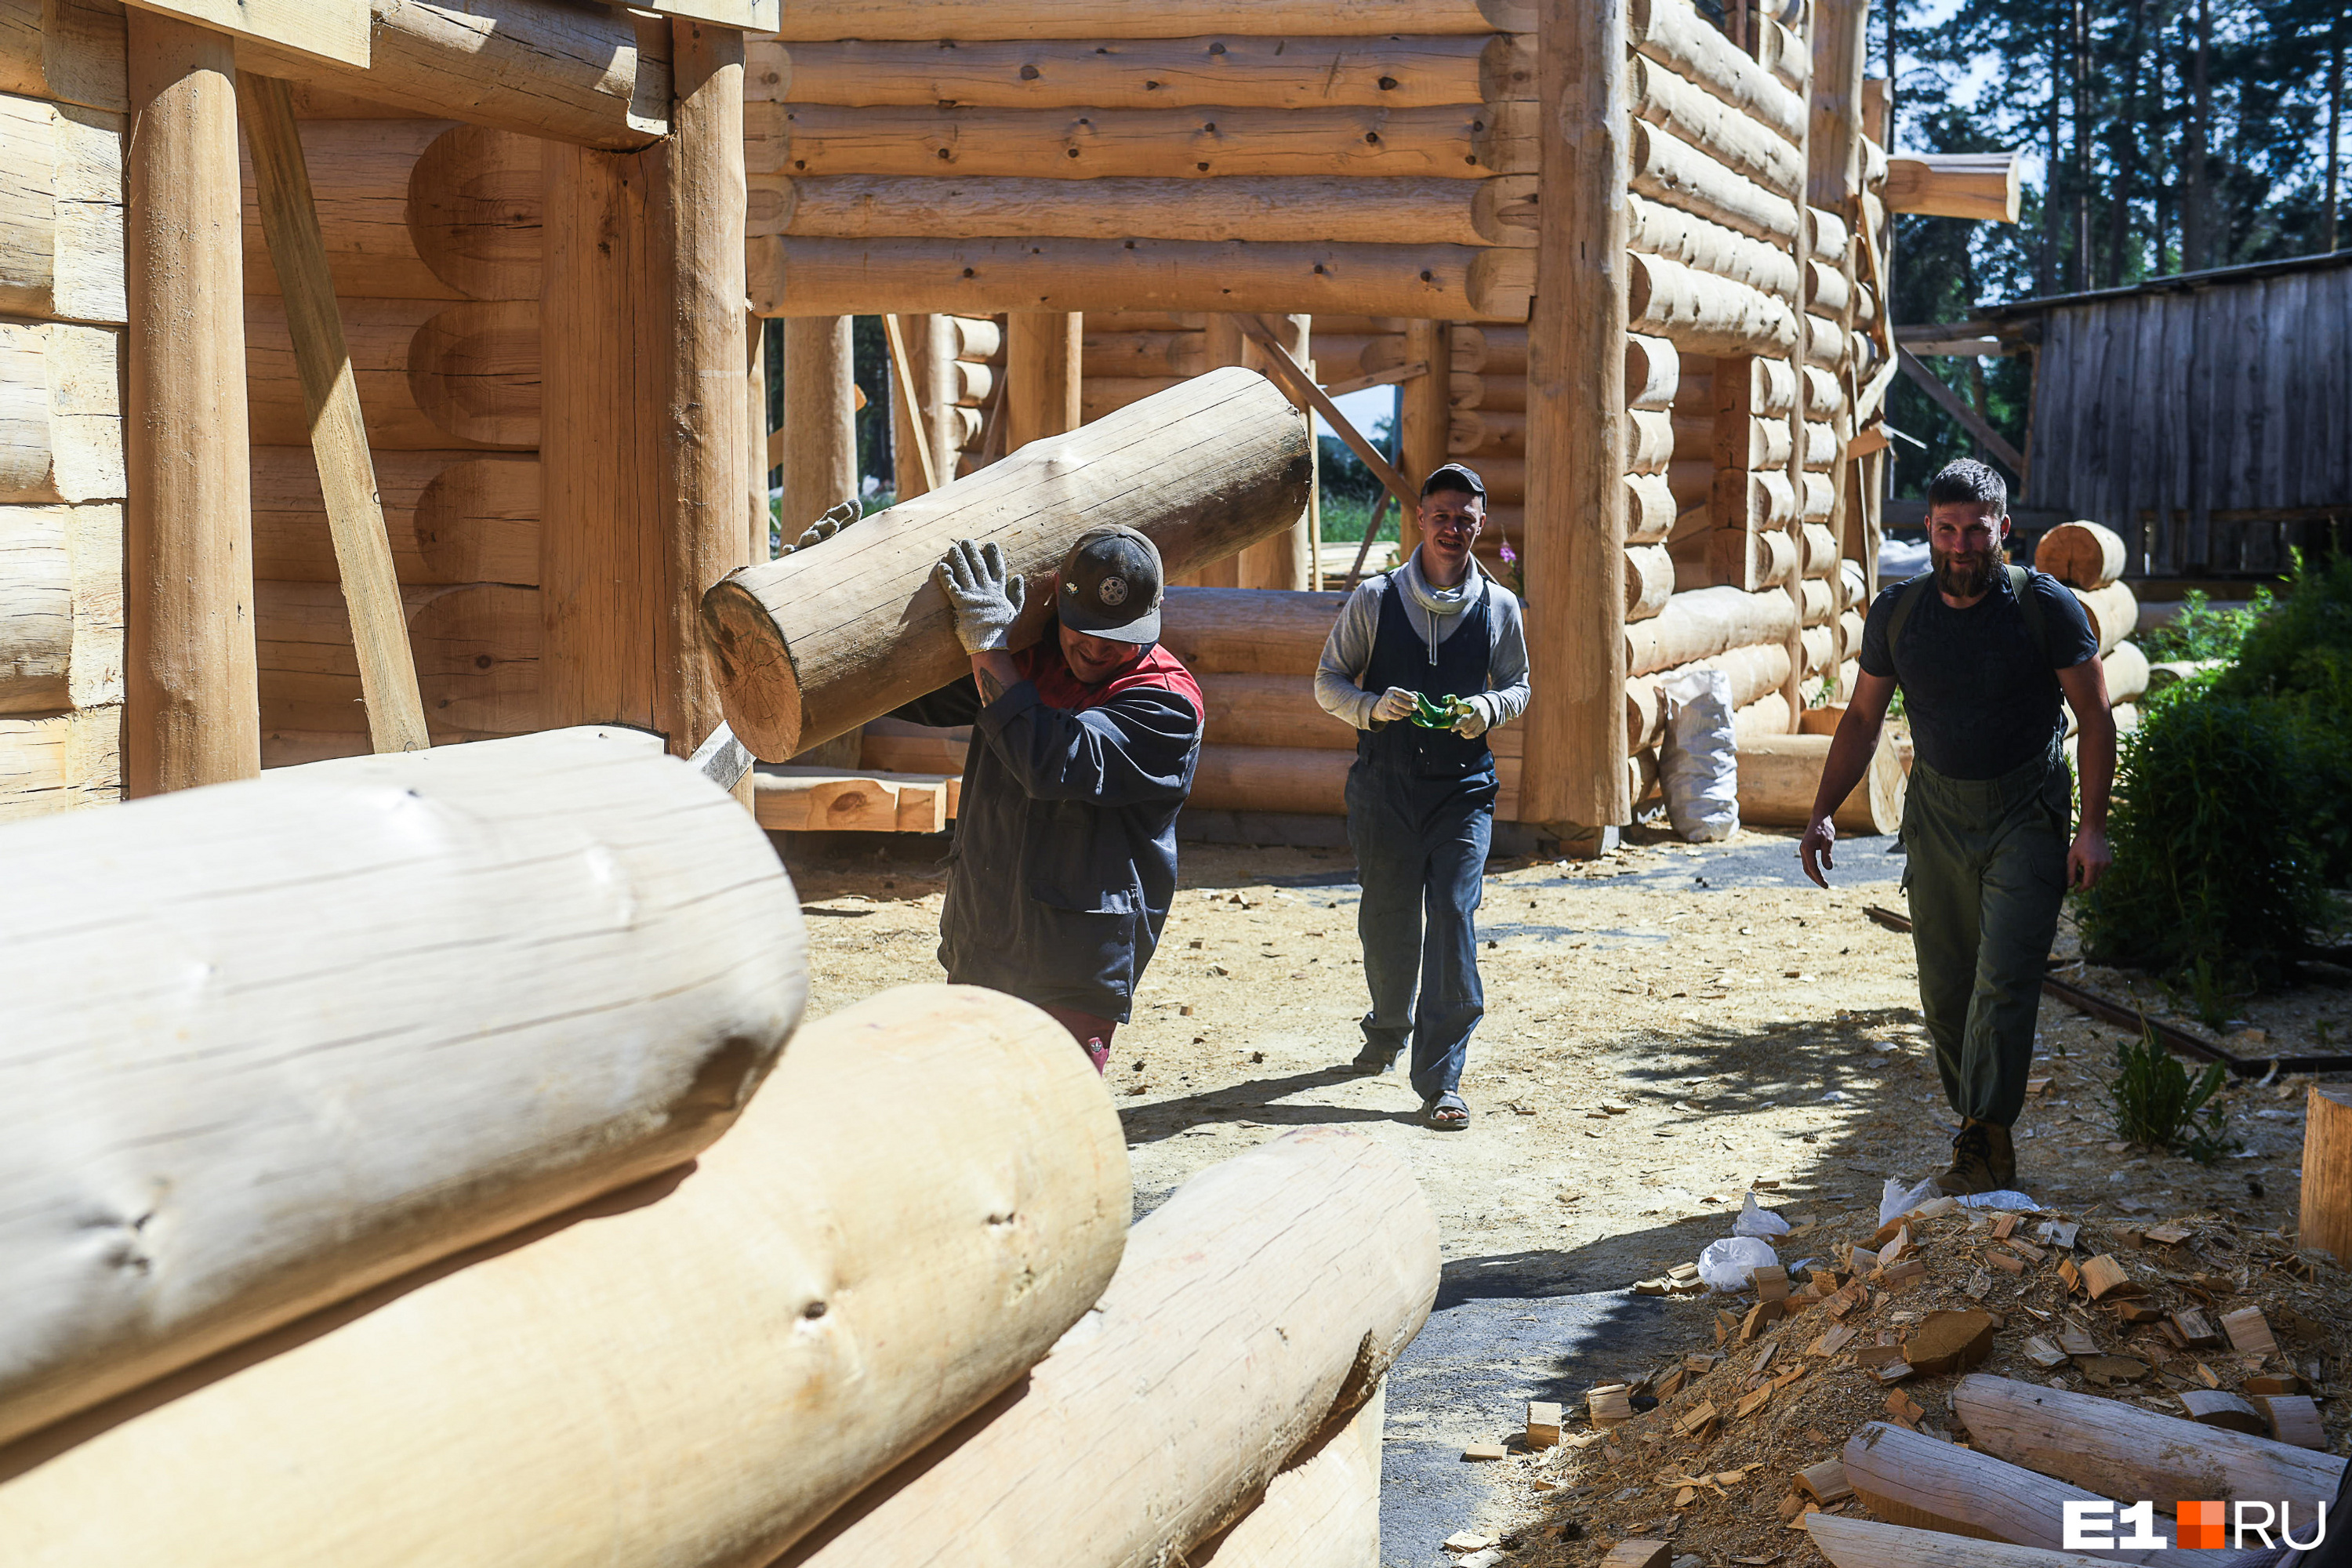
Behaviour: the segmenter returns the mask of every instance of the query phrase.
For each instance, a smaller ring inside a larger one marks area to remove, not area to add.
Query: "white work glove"
[[[1461,710],[1453,726],[1453,732],[1465,739],[1476,739],[1489,728],[1490,721],[1484,705],[1472,699],[1463,699]]]
[[[796,542],[782,545],[779,552],[779,558],[803,549],[806,549],[829,538],[862,516],[862,505],[855,499],[847,499],[830,509],[798,536]]]
[[[1372,711],[1372,717],[1377,722],[1394,722],[1410,718],[1415,710],[1415,694],[1406,689],[1391,687],[1381,695]]]
[[[935,567],[933,576],[954,611],[957,636],[968,654],[1007,649],[1011,631],[1025,602],[1025,584],[1020,575],[1009,574],[1002,547],[992,541],[984,546],[968,538],[954,544]]]

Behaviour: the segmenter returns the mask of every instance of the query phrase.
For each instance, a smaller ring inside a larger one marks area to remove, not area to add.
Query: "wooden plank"
[[[772,32],[780,26],[782,0],[606,0],[606,4],[635,10],[646,10],[688,21],[697,21],[741,31]]]
[[[1954,391],[1906,350],[1898,350],[1898,359],[1904,373],[1956,419],[2014,475],[2022,474],[2026,466],[2021,455]]]
[[[1361,459],[1403,511],[1418,508],[1419,489],[1402,476],[1375,444],[1361,434],[1277,338],[1263,316],[1244,326],[1246,335],[1265,351],[1271,374],[1296,402],[1304,399]]]
[[[773,831],[817,831],[942,832],[951,814],[948,808],[951,774],[877,770],[851,773],[823,767],[785,765],[755,770],[755,813],[761,827]]]
[[[1540,162],[1550,197],[1542,205],[1534,316],[1528,327],[1526,616],[1531,681],[1520,818],[1605,830],[1632,820],[1624,757],[1623,689],[1627,670],[1623,633],[1626,426],[1625,395],[1627,184],[1630,167],[1626,0],[1545,0],[1539,39],[1540,98],[1559,107],[1541,122]]]
[[[1099,0],[833,0],[824,7],[788,6],[778,33],[785,43],[826,42],[844,37],[905,40],[1110,39],[1187,37],[1232,30],[1235,15],[1231,0],[1166,0],[1150,6],[1104,6]],[[1418,35],[1444,36],[1534,32],[1538,6],[1529,0],[1251,0],[1248,31],[1257,36],[1363,38]]]
[[[298,128],[285,84],[275,78],[251,76],[242,84],[239,98],[273,268],[278,275],[311,426],[311,440],[355,647],[372,742],[377,752],[421,751],[430,746],[375,475]]]
[[[135,119],[126,163],[128,227],[126,277],[131,323],[126,347],[127,461],[130,497],[125,520],[126,710],[121,757],[126,792],[136,796],[254,776],[259,770],[258,695],[255,658],[241,247],[223,239],[241,232],[234,54],[225,36],[141,9],[128,15],[129,78]]]
[[[128,5],[226,34],[260,39],[274,47],[363,70],[371,64],[372,16],[369,0],[126,0]]]

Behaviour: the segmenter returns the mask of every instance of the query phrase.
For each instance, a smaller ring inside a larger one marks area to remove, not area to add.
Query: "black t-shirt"
[[[2028,587],[2040,610],[2043,639],[2039,646],[2004,569],[1996,569],[1988,593],[1969,609],[1952,609],[1931,585],[1918,594],[1906,621],[1900,645],[1890,651],[1887,636],[1895,604],[1910,584],[1883,588],[1868,611],[1858,661],[1864,672],[1898,680],[1919,761],[1946,777],[1974,780],[2000,777],[2042,754],[2063,733],[2063,695],[2053,670],[2072,668],[2098,654],[2097,638],[2077,597],[2053,577],[2033,571]]]

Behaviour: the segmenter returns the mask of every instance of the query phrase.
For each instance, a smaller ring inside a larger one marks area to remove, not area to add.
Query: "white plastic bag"
[[[1735,1291],[1748,1289],[1754,1269],[1777,1264],[1777,1254],[1768,1242],[1751,1236],[1733,1236],[1708,1245],[1697,1258],[1698,1274],[1703,1282],[1717,1291]]]
[[[1727,837],[1738,828],[1737,763],[1732,696],[1728,679],[1721,670],[1692,670],[1663,683],[1660,689],[1667,707],[1667,721],[1660,755],[1660,783],[1674,831],[1688,842],[1706,842]]]
[[[1898,1181],[1890,1178],[1885,1182],[1879,1211],[1879,1223],[1882,1226],[1939,1195],[1935,1179],[1931,1177],[1906,1191]],[[2005,1212],[2038,1212],[2040,1205],[2029,1195],[2014,1189],[1957,1196],[1956,1202],[1962,1206]]]
[[[1787,1235],[1792,1226],[1778,1214],[1759,1206],[1752,1191],[1747,1194],[1743,1209],[1734,1226],[1733,1236],[1767,1238]]]

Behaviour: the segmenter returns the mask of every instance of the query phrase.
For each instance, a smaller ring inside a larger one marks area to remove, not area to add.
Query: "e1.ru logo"
[[[2257,1536],[2263,1548],[2287,1547],[2308,1551],[2325,1540],[2326,1504],[2314,1503],[2315,1522],[2311,1541],[2296,1542],[2289,1531],[2291,1503],[2241,1500],[2226,1506],[2232,1516],[2225,1526],[2225,1503],[2215,1500],[2177,1502],[2178,1542],[2168,1542],[2156,1532],[2154,1502],[2145,1500],[2119,1510],[2115,1503],[2102,1500],[2082,1500],[2063,1503],[2063,1548],[2069,1551],[2160,1549],[2175,1545],[2185,1550],[2245,1548],[2247,1535]],[[2130,1526],[2129,1534],[2116,1534],[2120,1526]],[[2271,1533],[2274,1527],[2282,1539],[2274,1542]]]

